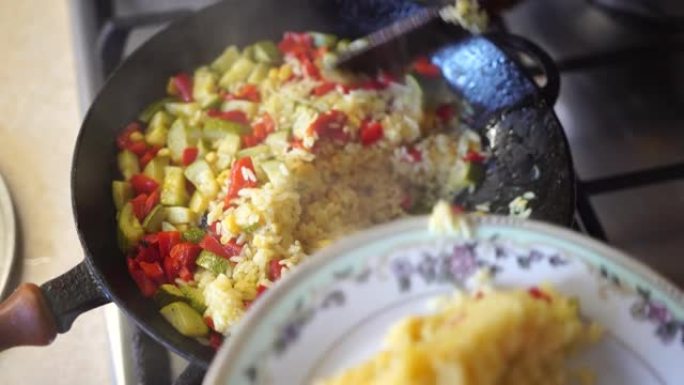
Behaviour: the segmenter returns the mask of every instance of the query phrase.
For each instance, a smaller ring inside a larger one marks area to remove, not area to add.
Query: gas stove
[[[680,284],[684,284],[684,268],[676,258],[684,243],[679,235],[684,219],[679,213],[684,212],[684,106],[684,38],[682,14],[669,14],[645,1],[635,1],[625,8],[625,0],[528,0],[505,14],[503,20],[508,29],[537,43],[553,57],[562,75],[561,94],[555,108],[569,141],[577,174],[577,224],[582,231],[627,250]],[[71,0],[81,107],[84,113],[106,78],[126,56],[169,23],[216,1],[212,0]],[[106,313],[116,385],[170,383],[186,365],[183,360],[162,348],[141,332],[111,304]]]

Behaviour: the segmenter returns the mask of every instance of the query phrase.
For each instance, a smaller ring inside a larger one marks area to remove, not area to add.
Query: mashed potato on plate
[[[442,303],[438,311],[429,315],[408,317],[393,326],[387,335],[384,349],[366,362],[342,372],[333,377],[318,381],[315,385],[368,385],[532,385],[537,384],[554,385],[568,384],[573,374],[565,365],[566,359],[579,348],[597,339],[601,333],[596,325],[586,324],[580,319],[577,301],[559,294],[552,287],[497,291],[478,291],[471,295],[458,295]]]

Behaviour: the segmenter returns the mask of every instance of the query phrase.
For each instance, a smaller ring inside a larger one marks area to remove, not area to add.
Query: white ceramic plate
[[[380,348],[382,338],[391,324],[404,316],[429,311],[427,303],[436,296],[453,292],[454,287],[472,287],[474,272],[485,265],[494,271],[494,285],[500,287],[530,287],[545,282],[551,283],[564,293],[579,298],[583,315],[605,326],[606,333],[601,342],[579,356],[576,364],[594,369],[598,376],[597,384],[645,385],[684,384],[684,296],[680,291],[652,271],[619,252],[571,231],[536,222],[500,217],[471,218],[473,233],[472,239],[438,237],[428,232],[426,218],[406,219],[357,234],[325,249],[300,266],[258,300],[229,341],[219,352],[205,379],[205,384],[258,385],[286,385],[309,384],[315,379],[361,362]]]
[[[4,293],[8,282],[10,273],[15,255],[15,246],[16,239],[15,220],[13,208],[9,193],[1,174],[0,176],[0,296]]]

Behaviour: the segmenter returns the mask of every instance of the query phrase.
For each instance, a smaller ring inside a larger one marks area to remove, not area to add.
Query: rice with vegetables
[[[193,75],[182,73],[171,78],[167,88],[168,97],[150,105],[118,138],[121,179],[113,182],[121,248],[126,252],[129,272],[144,295],[155,298],[164,316],[184,335],[205,338],[216,346],[259,295],[283,275],[314,252],[342,235],[415,212],[426,212],[440,198],[447,198],[474,185],[482,174],[483,154],[479,136],[458,123],[458,102],[449,92],[424,92],[427,83],[441,82],[439,69],[424,58],[417,61],[408,75],[394,76],[382,72],[371,78],[338,72],[327,66],[348,42],[321,33],[286,33],[279,45],[265,40],[240,50],[231,45],[209,66],[197,68]]]

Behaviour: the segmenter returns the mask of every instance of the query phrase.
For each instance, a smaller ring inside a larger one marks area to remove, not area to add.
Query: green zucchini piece
[[[185,301],[186,299],[180,289],[176,286],[172,284],[162,284],[155,293],[153,297],[154,300],[161,308],[174,302]]]
[[[125,180],[129,180],[133,175],[140,173],[140,167],[139,163],[138,158],[135,154],[128,150],[124,150],[118,153],[117,160],[118,166],[121,173]]]
[[[208,209],[209,201],[200,191],[196,190],[193,194],[188,205],[188,208],[197,214],[202,215]]]
[[[230,267],[230,261],[206,250],[202,250],[196,260],[197,265],[206,269],[212,272],[216,275],[226,273]]]
[[[218,76],[207,67],[200,67],[195,72],[193,78],[193,88],[192,92],[194,101],[197,101],[202,108],[206,108],[218,101],[219,98],[218,93]]]
[[[337,42],[337,38],[335,35],[317,32],[307,32],[312,37],[315,47],[334,47]]]
[[[142,225],[145,231],[150,233],[154,233],[160,231],[162,222],[165,220],[166,213],[162,205],[156,205],[144,219]]]
[[[261,63],[272,64],[279,64],[282,60],[282,55],[277,47],[274,42],[268,40],[264,40],[258,42],[253,45],[253,56],[256,61]]]
[[[165,209],[166,220],[170,223],[174,225],[192,224],[196,224],[198,219],[198,215],[187,207],[177,206],[173,206],[167,207]]]
[[[254,61],[254,46],[252,45],[251,45],[244,47],[241,54],[241,58],[244,58]]]
[[[194,102],[185,103],[181,102],[172,102],[166,104],[165,108],[167,112],[177,117],[193,118],[201,109],[200,105],[198,103]]]
[[[197,160],[187,167],[184,172],[185,177],[207,198],[212,199],[217,195],[219,189],[215,179],[214,173],[208,163],[203,160]]]
[[[255,159],[263,159],[271,156],[271,151],[269,146],[265,144],[260,144],[255,146],[243,149],[239,151],[236,156],[237,158],[250,157],[254,160]]]
[[[191,126],[182,119],[180,118],[175,120],[170,129],[168,135],[167,144],[170,151],[172,160],[177,163],[181,161],[184,150],[189,147],[195,147],[201,136],[201,130],[195,126]]]
[[[179,288],[187,300],[187,302],[190,306],[201,314],[202,314],[206,311],[207,307],[204,300],[203,294],[201,289],[188,285],[180,285]]]
[[[145,233],[139,221],[134,214],[132,204],[129,202],[124,205],[118,216],[118,229],[120,232],[120,246],[124,252],[128,251],[138,243]]]
[[[224,101],[220,109],[225,112],[226,111],[238,110],[244,112],[250,120],[254,118],[257,114],[259,105],[257,103],[245,100],[233,99],[235,100],[230,100]]]
[[[161,204],[168,206],[183,206],[187,204],[189,197],[185,185],[185,178],[181,167],[168,166],[164,168],[165,174],[160,197]]]
[[[286,176],[287,175],[283,174],[282,168],[285,167],[283,162],[276,160],[263,161],[265,162],[260,163],[260,166],[266,175],[269,181],[275,184],[279,184],[283,181]]]
[[[206,336],[209,332],[209,328],[204,322],[202,315],[185,302],[180,301],[169,304],[161,308],[160,312],[165,319],[177,330],[184,336],[193,337],[201,337]]]
[[[264,63],[257,63],[247,79],[247,83],[257,84],[261,83],[265,79],[267,78],[269,71],[271,67]]]
[[[249,76],[255,67],[255,63],[250,59],[244,56],[239,58],[227,72],[220,78],[219,85],[222,87],[227,88],[237,83],[246,81]]]
[[[115,206],[117,210],[121,210],[124,205],[133,197],[133,192],[132,187],[129,182],[119,181],[112,181],[112,191],[113,199]]]
[[[218,142],[217,156],[217,160],[215,164],[218,170],[223,170],[229,167],[234,159],[237,153],[240,149],[241,141],[240,136],[234,134],[230,134],[225,136],[222,140]]]
[[[148,126],[145,133],[145,139],[148,144],[162,147],[165,145],[170,124],[172,120],[170,115],[165,110],[160,110],[155,113]]]
[[[271,149],[274,154],[281,154],[285,152],[290,145],[289,139],[290,137],[290,132],[287,130],[279,130],[268,135],[264,141]]]
[[[232,134],[243,135],[248,134],[252,131],[250,127],[242,124],[217,118],[206,118],[204,121],[204,125],[202,130],[202,134],[204,138],[212,142],[218,141],[223,138],[228,134]]]
[[[139,116],[139,120],[145,123],[149,123],[152,118],[160,111],[164,109],[166,104],[175,100],[174,98],[168,97],[167,98],[163,98],[155,101],[151,103],[141,112]]]
[[[176,231],[178,230],[175,226],[168,222],[164,221],[163,221],[161,225],[161,231]]]
[[[240,53],[237,47],[233,45],[231,45],[224,50],[222,54],[218,57],[210,64],[210,68],[218,73],[222,74],[229,70],[235,62],[240,57]]]
[[[143,171],[143,174],[153,179],[159,183],[159,184],[163,184],[165,169],[169,164],[169,158],[165,156],[160,156],[158,155],[148,162]]]
[[[206,234],[206,231],[198,227],[192,227],[182,233],[182,236],[183,240],[194,243],[199,243]]]

